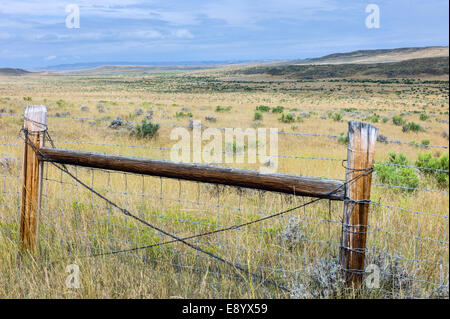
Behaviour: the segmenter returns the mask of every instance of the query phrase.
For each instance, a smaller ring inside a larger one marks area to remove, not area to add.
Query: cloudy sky
[[[50,65],[92,62],[112,62],[123,61],[134,62],[229,61],[287,59],[314,57],[331,53],[367,49],[438,45],[448,45],[449,29],[449,0],[235,0],[138,0],[60,1],[0,0],[0,67],[40,68]],[[368,29],[366,25],[366,8],[368,4],[377,4],[380,9],[380,27]],[[72,27],[77,21],[68,16],[73,12],[73,5],[78,6],[80,14],[80,28],[67,28],[66,19]]]

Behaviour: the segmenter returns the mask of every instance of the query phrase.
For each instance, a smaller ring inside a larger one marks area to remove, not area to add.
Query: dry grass
[[[18,163],[0,173],[0,296],[8,298],[152,298],[189,297],[286,298],[290,295],[275,287],[261,285],[257,278],[253,280],[180,244],[175,244],[114,256],[91,258],[79,257],[87,254],[156,243],[166,238],[123,216],[47,163],[41,221],[39,254],[33,258],[29,256],[18,257],[18,191],[20,167]],[[251,127],[253,120],[255,107],[262,104],[272,107],[282,105],[288,110],[296,107],[298,113],[312,111],[312,115],[301,123],[285,124],[279,121],[280,114],[263,113],[262,127],[276,127],[286,132],[304,132],[337,135],[347,130],[347,117],[341,122],[319,118],[330,109],[354,108],[388,117],[410,111],[404,118],[428,126],[425,132],[405,133],[390,120],[374,124],[390,139],[419,142],[427,138],[433,145],[448,145],[448,140],[440,135],[449,125],[435,120],[448,118],[448,83],[400,84],[356,83],[321,81],[310,82],[242,83],[233,90],[234,83],[220,80],[221,90],[203,79],[211,74],[199,72],[195,78],[163,74],[101,77],[52,76],[0,77],[0,108],[21,115],[25,104],[46,104],[50,115],[66,112],[75,117],[114,119],[118,114],[127,120],[141,121],[134,111],[140,107],[154,110],[156,122],[188,125],[188,119],[176,119],[175,113],[187,106],[198,120],[210,114],[217,117],[216,127]],[[269,193],[218,187],[204,184],[83,169],[71,167],[78,177],[119,204],[165,230],[184,236],[255,219],[297,205],[309,199]],[[340,235],[341,203],[322,201],[286,216],[234,231],[199,239],[196,244],[224,258],[245,265],[271,279],[292,287],[305,281],[305,275],[319,258],[328,260],[337,255]],[[385,205],[400,207],[405,210],[374,206],[370,217],[369,249],[396,255],[404,270],[417,278],[418,297],[428,297],[436,287],[426,282],[448,284],[448,194],[417,191],[411,194],[374,186],[372,199]],[[169,159],[169,152],[155,148],[169,148],[174,142],[169,139],[170,127],[162,126],[157,137],[151,140],[139,139],[124,132],[107,129],[108,122],[91,122],[50,117],[48,123],[51,134],[59,147],[152,158]],[[331,138],[279,135],[279,154],[328,158],[346,158],[346,146]],[[278,172],[342,179],[345,172],[339,161],[280,158]],[[414,160],[423,149],[407,145],[377,143],[376,162],[385,161],[390,151],[402,152]],[[291,246],[282,236],[291,215],[298,217],[305,232],[305,242]],[[17,136],[22,121],[20,117],[2,116],[0,120],[0,136]],[[65,288],[66,266],[73,263],[80,265],[82,288],[75,290]],[[0,154],[21,158],[22,147],[0,144]],[[123,145],[124,147],[82,144],[64,144],[57,141],[68,141]],[[434,115],[429,122],[421,122],[414,110]],[[440,189],[434,181],[422,179],[421,187]],[[215,113],[216,105],[232,106],[231,112]],[[99,113],[96,106],[99,102],[106,106],[106,113]],[[3,144],[22,143],[18,140],[0,139]],[[243,164],[234,166],[256,169],[259,165]],[[89,105],[90,112],[81,112],[80,105]],[[387,297],[365,291],[367,297]],[[151,147],[156,149],[125,147],[128,145]],[[404,291],[399,296],[408,297],[412,291]],[[434,214],[416,214],[409,210]],[[439,149],[433,149],[433,153],[444,153]],[[251,91],[243,90],[242,86],[251,87]],[[28,95],[33,101],[23,101]]]

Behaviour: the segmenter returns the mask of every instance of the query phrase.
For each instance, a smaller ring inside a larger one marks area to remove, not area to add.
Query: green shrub
[[[416,172],[413,168],[407,167],[387,165],[375,165],[375,170],[377,177],[381,182],[381,183],[410,188],[417,188],[419,185],[419,178]],[[391,152],[389,155],[388,163],[398,165],[408,165],[408,159],[404,154],[400,153]],[[410,192],[413,190],[405,190]]]
[[[284,111],[284,107],[282,106],[278,106],[273,108],[272,109],[272,113],[282,113]]]
[[[424,145],[430,145],[430,141],[431,140],[425,139],[421,141],[421,144]]]
[[[56,101],[56,104],[60,107],[64,105],[65,103],[65,101],[61,99],[60,99]]]
[[[413,131],[414,132],[421,132],[426,130],[421,126],[421,125],[414,122],[409,122],[405,124],[404,124],[402,128],[402,131],[405,132]]]
[[[268,106],[262,105],[260,105],[256,107],[256,111],[265,112],[270,112],[270,107]]]
[[[295,120],[294,116],[290,113],[285,114],[283,113],[280,119],[283,123],[290,123],[295,122]]]
[[[339,138],[338,139],[338,143],[340,143],[346,145],[348,144],[349,138],[348,140],[348,135],[345,135],[345,133],[341,133]]]
[[[392,119],[394,125],[398,126],[402,126],[404,123],[405,125],[405,123],[404,119],[400,116],[394,116]]]
[[[232,152],[236,154],[237,153],[241,153],[246,149],[245,145],[243,146],[240,145],[235,141],[231,142],[227,142],[225,145],[225,151],[228,152]]]
[[[134,129],[134,133],[138,136],[142,137],[143,138],[151,138],[155,136],[160,127],[159,124],[156,124],[148,123],[144,120],[141,125],[137,125]]]
[[[257,120],[262,120],[263,116],[262,113],[257,111],[257,112],[254,113],[254,118],[255,122]]]
[[[28,97],[23,97],[23,100],[26,101],[32,101],[32,97],[26,96]]]
[[[218,112],[227,112],[231,111],[232,107],[230,106],[221,106],[219,105],[217,106],[215,111]]]
[[[336,112],[332,114],[331,117],[333,120],[339,122],[343,120],[342,114]]]
[[[420,120],[422,121],[426,121],[429,117],[429,116],[423,113],[421,114],[420,115]]]
[[[387,123],[389,120],[389,118],[385,117],[382,118],[383,123]]]
[[[368,121],[375,123],[378,123],[380,118],[380,116],[379,115],[375,113],[375,114],[372,115],[367,117],[363,120]]]
[[[176,118],[182,118],[187,117],[192,118],[193,116],[193,114],[191,112],[185,113],[181,111],[182,112],[176,112]]]
[[[434,169],[449,170],[449,154],[444,154],[439,157],[433,157],[431,153],[424,153],[419,155],[417,160],[415,163],[416,166],[421,167],[420,171],[424,174],[431,177],[435,178],[438,184],[443,187],[448,187],[449,183],[449,174],[446,172],[444,172],[433,170],[426,169],[428,168]]]

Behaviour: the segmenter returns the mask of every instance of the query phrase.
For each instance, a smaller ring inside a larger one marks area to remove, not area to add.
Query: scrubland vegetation
[[[158,298],[225,297],[252,298],[326,298],[361,297],[354,291],[342,290],[338,259],[343,203],[322,201],[275,219],[192,241],[206,250],[244,266],[292,289],[289,293],[233,270],[178,243],[115,255],[86,258],[81,256],[100,252],[153,244],[169,239],[120,214],[49,164],[46,165],[40,231],[40,246],[37,255],[18,257],[18,220],[20,159],[22,155],[22,141],[4,137],[19,137],[24,105],[47,104],[49,131],[58,147],[151,158],[170,159],[170,132],[173,124],[192,127],[192,119],[202,120],[202,125],[217,127],[278,127],[280,132],[279,150],[278,172],[344,180],[345,172],[341,162],[325,159],[346,159],[347,120],[369,121],[381,131],[375,154],[376,162],[396,165],[376,165],[371,200],[382,205],[371,207],[368,261],[376,263],[384,270],[382,290],[364,290],[362,296],[370,298],[448,296],[448,220],[449,210],[448,149],[423,147],[427,145],[448,146],[449,81],[439,77],[445,70],[433,76],[411,78],[386,64],[376,76],[394,74],[398,77],[372,78],[370,64],[359,67],[340,66],[332,72],[324,67],[312,69],[308,67],[277,67],[263,72],[259,69],[110,75],[28,75],[20,77],[0,77],[0,274],[0,296],[9,298],[68,297]],[[187,236],[256,219],[304,203],[305,198],[182,181],[104,172],[70,167],[77,176],[109,198],[150,222],[180,236]],[[65,266],[73,263],[80,265],[82,288],[67,290]],[[262,165],[243,162],[235,167],[257,169]],[[435,67],[448,68],[448,59],[431,62]],[[252,146],[235,144],[231,149],[238,152]],[[431,67],[427,62],[415,63],[415,69]],[[332,78],[335,73],[349,77]],[[295,135],[306,133],[326,136]]]

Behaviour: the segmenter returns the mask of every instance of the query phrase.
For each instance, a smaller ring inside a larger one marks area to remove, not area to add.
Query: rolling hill
[[[48,67],[47,72],[32,72],[17,68],[0,68],[0,75],[9,76],[19,76],[31,74],[47,74],[50,70],[52,74],[75,75],[87,75],[142,74],[166,72],[212,71],[231,76],[241,75],[245,77],[259,76],[282,77],[288,79],[311,79],[352,77],[357,78],[366,77],[383,78],[406,77],[441,77],[448,76],[449,52],[449,46],[435,46],[433,47],[421,47],[390,49],[362,50],[345,53],[337,53],[315,58],[277,61],[244,62],[240,61],[207,62],[171,64],[167,63],[158,65],[126,64],[108,65],[100,62],[63,65]]]
[[[383,63],[357,64],[339,64],[299,65],[295,64],[272,66],[261,66],[237,69],[227,72],[228,75],[232,75],[255,76],[255,75],[264,76],[281,77],[287,79],[321,79],[344,78],[393,78],[444,77],[449,75],[449,57],[438,57],[434,58],[425,58],[408,60],[399,62]]]
[[[449,57],[449,46],[442,46],[440,47],[415,47],[407,48],[389,49],[367,50],[361,50],[345,53],[336,53],[317,58],[301,59],[285,62],[282,64],[297,65],[320,64],[355,64],[378,63],[385,63],[398,62],[415,59],[433,58],[440,57]]]
[[[19,76],[26,75],[32,73],[32,72],[23,69],[15,68],[0,68],[0,75],[11,76]]]

